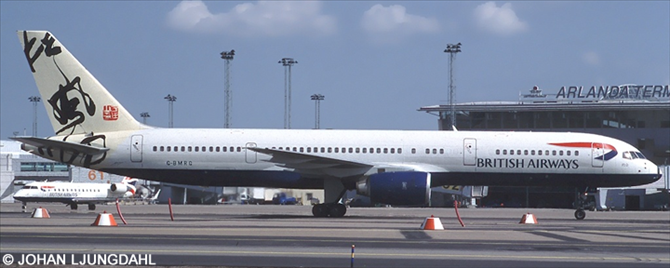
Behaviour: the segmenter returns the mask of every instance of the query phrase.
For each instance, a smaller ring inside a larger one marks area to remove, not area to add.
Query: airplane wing
[[[94,155],[101,154],[109,150],[109,148],[105,148],[92,146],[84,144],[74,143],[65,141],[61,141],[34,137],[10,137],[10,139],[14,140],[30,145],[40,148],[41,147],[45,147],[63,150],[64,151],[74,151],[79,152],[90,155]]]
[[[282,167],[293,169],[297,172],[307,176],[324,177],[324,176],[341,178],[362,175],[374,166],[373,165],[318,156],[294,152],[265,148],[261,148],[249,147],[245,149],[273,156],[268,161]]]

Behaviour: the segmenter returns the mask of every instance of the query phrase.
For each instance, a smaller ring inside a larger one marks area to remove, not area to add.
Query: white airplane
[[[194,129],[158,128],[141,124],[125,109],[50,32],[42,31],[19,31],[18,35],[56,135],[48,138],[16,137],[12,139],[22,142],[22,149],[39,156],[65,163],[92,168],[106,172],[157,181],[192,185],[319,189],[325,189],[325,203],[313,206],[312,213],[318,217],[340,217],[346,214],[346,207],[339,203],[346,189],[355,189],[361,194],[369,196],[373,202],[394,205],[423,205],[429,203],[431,187],[447,185],[532,186],[571,186],[576,188],[577,219],[585,218],[581,195],[590,187],[614,187],[647,184],[660,178],[659,169],[634,147],[620,140],[593,134],[573,133],[450,131],[297,130],[275,129]]]
[[[32,182],[27,184],[14,194],[14,199],[21,201],[25,210],[27,203],[55,202],[59,202],[67,204],[74,210],[78,209],[78,204],[88,204],[89,210],[95,210],[95,205],[101,203],[112,202],[119,198],[130,197],[135,194],[135,187],[131,184],[127,177],[120,183],[107,184],[103,183],[72,183],[56,181],[48,182]]]

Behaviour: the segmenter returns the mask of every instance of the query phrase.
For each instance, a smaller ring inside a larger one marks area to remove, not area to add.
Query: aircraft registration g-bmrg
[[[23,143],[22,149],[49,159],[121,175],[157,181],[204,186],[254,186],[284,188],[325,189],[325,203],[313,206],[313,215],[319,217],[340,217],[346,214],[346,207],[338,202],[347,189],[356,189],[358,193],[369,196],[373,202],[395,205],[426,205],[430,198],[430,188],[445,185],[534,186],[572,186],[582,193],[590,187],[614,187],[647,184],[660,178],[659,169],[634,147],[622,141],[599,135],[578,133],[431,131],[300,130],[268,129],[165,129],[141,124],[105,89],[53,35],[45,31],[18,31],[25,54],[55,131],[55,136],[47,138],[19,137],[12,138]],[[576,217],[581,220],[585,217],[580,194],[576,194]]]

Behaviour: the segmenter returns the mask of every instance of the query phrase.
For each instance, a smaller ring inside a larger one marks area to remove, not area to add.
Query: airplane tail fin
[[[133,117],[63,45],[50,33],[46,31],[18,31],[18,35],[28,62],[56,135],[85,134],[113,131],[140,129],[146,127],[136,121]]]

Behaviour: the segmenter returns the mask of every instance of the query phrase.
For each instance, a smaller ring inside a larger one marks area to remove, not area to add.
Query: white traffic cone
[[[93,226],[118,226],[112,214],[105,211],[104,212],[99,214],[96,219],[94,223],[90,225]]]
[[[35,208],[32,214],[31,215],[32,218],[50,218],[50,216],[48,212],[45,208],[39,207],[40,208]]]
[[[426,218],[423,222],[421,226],[421,229],[426,230],[444,230],[444,228],[439,218],[432,215],[431,216]]]

